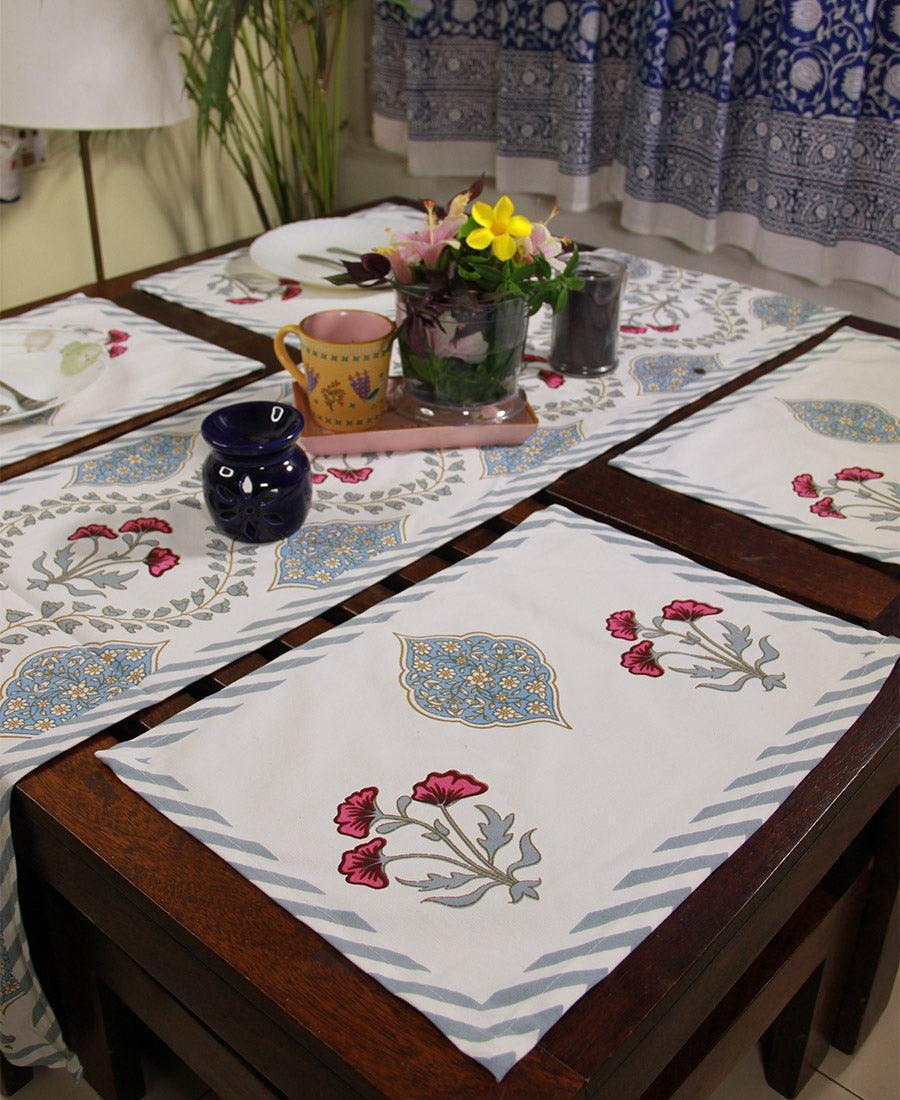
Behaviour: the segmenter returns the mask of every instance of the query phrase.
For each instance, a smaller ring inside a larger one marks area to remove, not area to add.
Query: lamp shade
[[[179,122],[190,115],[180,61],[168,17],[166,0],[0,0],[0,124],[19,127],[78,130],[149,128]]]

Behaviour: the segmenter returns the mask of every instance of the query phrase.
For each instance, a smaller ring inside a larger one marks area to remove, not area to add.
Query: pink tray
[[[528,401],[516,416],[503,423],[492,425],[433,426],[420,424],[399,415],[389,406],[402,380],[391,378],[388,384],[388,407],[373,429],[359,432],[335,433],[320,427],[311,416],[305,393],[297,383],[293,384],[294,402],[305,419],[301,442],[305,450],[313,455],[354,454],[491,445],[513,445],[523,443],[538,427],[538,419]]]

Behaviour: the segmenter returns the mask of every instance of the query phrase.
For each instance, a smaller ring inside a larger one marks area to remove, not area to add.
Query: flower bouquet
[[[524,397],[517,387],[529,317],[548,302],[556,313],[564,304],[569,291],[583,285],[575,273],[577,249],[566,259],[562,258],[570,242],[552,236],[546,222],[534,223],[516,213],[512,201],[504,194],[494,206],[477,200],[484,182],[480,179],[452,199],[445,211],[429,199],[423,203],[428,223],[420,230],[393,234],[389,244],[345,264],[346,272],[330,277],[332,284],[368,287],[393,286],[397,295],[397,334],[404,379],[404,412],[431,423],[494,422],[510,419],[524,406]]]

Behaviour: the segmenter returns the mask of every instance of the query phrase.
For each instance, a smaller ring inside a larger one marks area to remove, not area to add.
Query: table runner
[[[890,563],[900,559],[900,342],[846,327],[809,352],[613,460],[613,464],[646,479],[797,535]]]
[[[482,552],[271,663],[183,715],[99,755],[129,787],[205,844],[390,990],[425,1013],[448,1038],[501,1079],[578,997],[603,977],[760,826],[868,706],[900,651],[900,642],[842,622],[555,507],[529,520]]]
[[[37,350],[57,333],[71,333],[70,348],[90,362],[99,355],[109,360],[106,370],[96,382],[57,408],[0,428],[4,464],[60,445],[153,408],[160,407],[259,368],[261,364],[162,325],[107,301],[79,294],[0,322],[0,334],[29,343]]]
[[[699,375],[711,373],[723,380],[738,361],[745,370],[824,329],[844,315],[843,311],[822,308],[809,301],[769,292],[696,271],[690,271],[607,249],[597,251],[623,260],[630,269],[620,317],[620,364],[618,374],[627,392],[672,393],[687,388]],[[254,265],[244,247],[216,257],[137,281],[134,287],[203,313],[272,337],[283,324],[295,322],[315,311],[333,308],[369,309],[394,317],[393,291],[331,290],[288,283]],[[546,306],[529,322],[528,353],[546,358],[550,348],[551,310]],[[375,211],[397,213],[398,218],[409,218],[411,209],[382,203]],[[348,216],[364,225],[369,210]]]

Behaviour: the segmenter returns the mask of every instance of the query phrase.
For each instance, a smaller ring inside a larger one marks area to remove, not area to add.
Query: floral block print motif
[[[785,403],[796,419],[811,431],[832,438],[867,444],[900,444],[900,425],[894,416],[876,404],[858,401],[828,400],[785,401]]]
[[[54,553],[52,563],[48,563],[46,550],[33,563],[33,568],[41,575],[29,578],[29,588],[47,591],[53,586],[61,586],[72,596],[90,596],[97,589],[124,589],[127,582],[136,576],[143,564],[153,577],[159,577],[179,564],[181,557],[168,547],[162,547],[153,535],[174,533],[171,523],[159,517],[139,517],[125,521],[117,530],[104,523],[90,523],[76,528],[68,537],[67,544]]]
[[[439,871],[428,871],[423,879],[395,877],[395,881],[429,895],[420,900],[450,907],[466,907],[477,903],[494,887],[506,886],[513,904],[525,897],[537,900],[541,879],[519,879],[515,874],[540,862],[541,857],[532,840],[533,828],[520,835],[518,856],[504,869],[498,865],[498,852],[513,840],[514,813],[503,816],[486,803],[474,806],[481,816],[477,831],[463,828],[449,809],[452,804],[484,794],[489,786],[469,774],[452,770],[441,773],[433,772],[412,787],[412,794],[397,798],[396,813],[382,811],[378,803],[379,788],[372,786],[350,793],[338,807],[335,819],[338,833],[360,839],[368,838],[371,831],[384,835],[409,827],[428,843],[426,851],[387,851],[388,842],[380,835],[343,853],[337,869],[350,884],[381,890],[391,885],[386,866],[399,860],[414,860],[439,866]]]
[[[884,478],[884,473],[859,466],[842,468],[823,485],[817,484],[810,473],[797,474],[791,484],[796,496],[815,500],[809,507],[810,512],[823,519],[846,519],[852,511],[852,518],[863,519],[876,524],[879,529],[894,530],[900,529],[890,525],[900,520],[900,484],[893,482],[883,482],[877,487],[870,483]],[[835,498],[841,496],[838,504]]]
[[[0,707],[0,725],[4,736],[30,736],[48,730],[114,698],[135,685],[155,670],[158,656],[165,643],[143,645],[131,642],[109,642],[45,650],[27,657],[3,686]]]
[[[177,473],[187,462],[191,456],[193,436],[189,434],[177,434],[156,433],[147,436],[134,443],[113,450],[97,458],[89,459],[77,465],[70,484],[114,484],[129,485],[163,480]]]
[[[811,318],[819,308],[812,302],[783,295],[773,295],[754,299],[751,304],[753,315],[761,321],[764,328],[774,325],[779,325],[791,330]]]
[[[558,428],[538,429],[522,444],[515,446],[480,447],[483,470],[482,478],[505,476],[519,474],[535,468],[568,450],[584,439],[581,423]]]
[[[234,305],[249,306],[271,300],[290,300],[302,294],[302,288],[297,280],[290,278],[280,278],[261,269],[251,260],[247,250],[242,250],[228,260],[223,272],[215,274],[207,284],[207,289]]]
[[[401,644],[401,684],[406,690],[409,704],[422,715],[442,721],[458,722],[476,728],[519,725],[536,722],[545,722],[571,728],[561,715],[554,671],[538,646],[524,639],[480,632],[461,635],[440,635],[424,637],[397,636]]]
[[[630,371],[640,387],[640,393],[675,392],[704,374],[722,367],[717,356],[668,353],[663,354],[639,356],[632,363]]]
[[[269,590],[282,586],[321,587],[377,556],[405,542],[404,533],[405,519],[378,522],[360,523],[338,522],[305,526],[277,547],[275,580]]]
[[[694,685],[720,691],[737,692],[750,680],[757,679],[765,691],[786,687],[784,673],[765,672],[763,668],[781,655],[764,635],[758,642],[759,656],[752,664],[744,656],[753,644],[750,626],[740,627],[723,619],[717,620],[722,632],[722,641],[716,641],[699,623],[700,619],[722,614],[724,609],[689,599],[674,600],[662,608],[662,614],[652,619],[652,627],[642,625],[636,618],[634,610],[628,609],[614,612],[606,619],[606,628],[614,638],[637,642],[621,656],[620,663],[631,674],[657,678],[664,675],[663,658],[695,660],[688,668],[668,663],[668,670],[715,682]],[[655,643],[662,639],[659,644],[674,644],[681,648],[670,650],[656,650]]]

